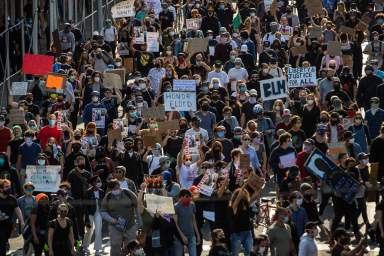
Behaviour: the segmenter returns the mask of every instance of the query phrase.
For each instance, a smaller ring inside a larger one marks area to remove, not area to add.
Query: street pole
[[[103,15],[102,4],[102,0],[97,0],[97,16],[98,20],[96,21],[98,21],[97,26],[98,31],[101,32],[103,25]]]
[[[24,0],[20,0],[20,8],[21,24],[21,48],[22,56],[24,56],[25,52],[25,24],[24,7]],[[23,80],[25,80],[25,76],[23,73]]]
[[[91,36],[94,30],[94,14],[93,16],[94,8],[94,0],[91,0],[91,15],[92,13],[91,18],[91,23],[92,21],[91,30]]]
[[[6,54],[5,73],[4,71],[6,80],[4,81],[2,90],[1,101],[3,102],[2,106],[6,105],[6,102],[13,98],[8,99],[9,94],[10,82],[9,78],[10,76],[10,61],[9,42],[9,30],[8,32],[9,27],[9,23],[8,19],[9,13],[8,7],[9,8],[8,4],[8,0],[5,0],[4,4],[5,14],[5,40]]]
[[[68,20],[71,20],[73,23],[74,19],[74,0],[68,0]]]
[[[33,0],[33,22],[32,39],[32,46],[33,52],[34,54],[38,54],[38,24],[39,19],[38,14],[38,0]]]

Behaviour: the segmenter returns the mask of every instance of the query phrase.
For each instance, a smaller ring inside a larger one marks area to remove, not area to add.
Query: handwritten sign
[[[277,99],[284,98],[288,97],[288,90],[287,86],[286,79],[285,77],[276,77],[278,78],[274,78],[265,80],[261,80],[260,83],[261,97],[263,101],[267,101]]]
[[[114,142],[122,141],[122,131],[119,127],[118,129],[115,129],[109,130],[107,134],[108,138],[108,146],[112,146]]]
[[[16,125],[24,124],[25,122],[25,112],[23,110],[17,109],[10,109],[9,114],[8,112],[8,117],[10,121],[9,125],[11,126]]]
[[[201,18],[193,18],[189,19],[186,19],[186,26],[188,30],[199,30],[201,26],[202,20]]]
[[[145,194],[145,199],[147,207],[146,209],[151,212],[154,213],[158,212],[164,214],[175,214],[174,206],[172,197],[158,196],[160,195],[152,194]]]
[[[41,166],[32,166],[30,165],[26,167],[26,182],[31,182],[34,184],[36,191],[45,192],[56,192],[59,188],[60,180],[61,180],[59,172],[61,171],[61,166],[57,165]]]
[[[158,32],[146,32],[146,36],[147,50],[149,52],[159,52],[159,36]]]
[[[300,87],[311,86],[316,86],[317,82],[316,73],[316,67],[312,67],[306,68],[302,67],[294,68],[289,67],[288,69],[287,80],[289,89],[290,88]]]
[[[144,146],[149,147],[147,146],[154,147],[156,143],[161,143],[161,138],[157,136],[149,135],[145,135],[142,137]]]
[[[158,120],[164,120],[165,118],[165,113],[164,106],[155,106],[153,107],[147,108],[143,108],[142,111],[142,115],[147,121],[150,117],[151,118]]]
[[[106,70],[105,73],[111,73],[119,75],[121,79],[121,82],[125,84],[125,80],[126,80],[125,78],[126,70],[125,68],[122,68],[118,69]],[[122,89],[122,85],[123,84],[119,83],[118,87],[115,88]]]
[[[93,108],[92,111],[92,122],[95,122],[96,126],[96,128],[102,129],[105,128],[105,124],[107,112],[108,111],[104,108]]]
[[[175,79],[177,80],[173,80],[173,91],[192,91],[192,92],[196,91],[196,82],[195,80],[191,80]]]
[[[165,92],[164,95],[164,99],[165,111],[195,111],[197,110],[196,101],[196,93],[194,92]]]
[[[28,86],[28,82],[12,82],[11,95],[16,96],[25,95],[27,94]]]
[[[291,52],[293,56],[295,56],[304,55],[307,51],[306,45],[302,45],[300,46],[295,46],[291,48]]]
[[[118,18],[130,17],[134,17],[135,15],[135,13],[134,0],[130,0],[126,1],[123,1],[116,4],[111,8],[112,17],[115,19]]]
[[[336,41],[329,41],[327,44],[327,53],[331,56],[341,56],[341,47],[340,42]]]
[[[120,76],[114,73],[104,73],[103,78],[103,84],[105,88],[113,89],[114,88],[118,89],[122,89],[122,81]]]
[[[50,73],[51,74],[48,74],[46,82],[46,87],[48,90],[61,91],[62,91],[66,82],[66,76],[63,75]]]
[[[179,120],[166,120],[168,121],[160,122],[158,124],[160,132],[165,133],[169,130],[178,130],[179,128]]]
[[[284,155],[281,155],[279,159],[280,160],[280,164],[284,167],[282,168],[288,168],[296,165],[296,156],[294,152],[290,153]]]
[[[240,169],[246,169],[250,167],[250,158],[248,154],[241,154],[240,157]]]

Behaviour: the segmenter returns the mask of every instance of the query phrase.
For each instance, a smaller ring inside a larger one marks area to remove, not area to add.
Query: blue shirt
[[[295,224],[296,228],[297,235],[300,237],[303,233],[304,235],[305,225],[308,221],[308,217],[306,211],[303,207],[299,207],[297,211],[295,211],[290,207],[288,207],[288,208],[291,213],[291,221]]]
[[[34,142],[29,147],[25,142],[19,146],[18,154],[22,156],[21,164],[21,168],[25,169],[27,165],[36,165],[36,161],[39,153],[41,153],[41,149],[40,145]]]
[[[260,163],[255,149],[253,147],[249,146],[244,153],[249,155],[250,160],[251,164],[254,169],[258,169],[260,167]]]

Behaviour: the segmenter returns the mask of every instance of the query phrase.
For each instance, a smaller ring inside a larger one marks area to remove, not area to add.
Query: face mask
[[[307,100],[308,105],[313,105],[314,104],[314,100]]]
[[[218,89],[220,86],[220,84],[218,83],[213,83],[213,87],[214,89]]]
[[[43,159],[38,159],[37,163],[38,161],[38,165],[43,166],[45,165],[45,160]]]
[[[145,256],[144,249],[142,248],[138,249],[137,248],[134,252],[133,250],[133,255],[136,256]]]
[[[261,255],[264,255],[265,251],[265,247],[259,247],[258,253]]]
[[[5,122],[4,121],[0,121],[0,127],[4,127]]]
[[[296,200],[296,204],[299,206],[301,206],[303,202],[303,199],[301,198]]]
[[[219,138],[223,138],[225,136],[225,132],[223,131],[219,131],[216,133]]]
[[[54,126],[56,124],[56,120],[51,120],[53,119],[49,120],[48,119],[49,126]]]
[[[136,118],[136,112],[130,112],[129,115],[131,118]]]
[[[189,159],[187,162],[186,160],[184,164],[187,166],[190,166],[192,163]]]
[[[122,65],[122,63],[121,62],[117,62],[115,63],[116,67],[121,67]]]
[[[255,97],[250,97],[249,99],[249,103],[254,104],[257,102]]]
[[[115,189],[117,190],[113,190],[111,191],[112,195],[116,196],[120,195],[121,191],[120,189]]]
[[[350,144],[354,144],[355,140],[354,138],[350,139],[349,142]]]
[[[98,103],[99,98],[97,96],[93,96],[95,97],[92,97],[92,101],[96,103],[97,101]]]
[[[203,105],[202,108],[203,111],[208,111],[209,109],[209,105]]]
[[[192,200],[192,198],[190,197],[186,197],[188,198],[183,198],[182,202],[183,206],[188,207],[190,204]]]
[[[0,167],[3,167],[5,163],[5,159],[4,158],[0,158]]]
[[[378,109],[379,108],[379,104],[373,103],[371,105],[372,110],[373,109]]]
[[[28,146],[32,145],[33,141],[32,142],[32,138],[28,137],[24,139],[26,140],[25,141]]]
[[[96,83],[100,82],[100,77],[95,77],[94,80]]]
[[[283,218],[283,222],[286,223],[290,222],[289,221],[289,217],[288,216],[284,216]]]
[[[166,54],[170,56],[171,54],[172,56],[172,51],[166,51]]]
[[[96,188],[101,188],[102,187],[102,183],[101,182],[97,182],[99,183],[96,183]]]
[[[308,153],[309,152],[311,151],[311,147],[307,145],[303,145],[303,151]]]
[[[247,87],[239,87],[240,94],[241,93],[245,93],[247,89],[245,88]]]
[[[70,76],[69,80],[72,82],[75,81],[76,77],[74,76]]]

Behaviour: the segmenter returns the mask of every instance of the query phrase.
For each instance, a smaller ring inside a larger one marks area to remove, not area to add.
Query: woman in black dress
[[[49,223],[48,237],[49,255],[52,256],[67,256],[76,254],[74,244],[73,224],[71,220],[66,217],[68,213],[69,209],[66,204],[60,204],[58,207],[58,217]]]

